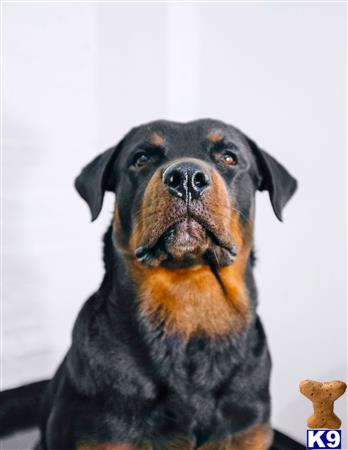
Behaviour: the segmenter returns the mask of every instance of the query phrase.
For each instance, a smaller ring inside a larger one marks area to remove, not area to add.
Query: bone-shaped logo
[[[309,380],[300,381],[300,392],[310,400],[313,404],[313,413],[307,420],[307,427],[316,429],[318,428],[337,429],[341,427],[341,421],[334,413],[334,401],[338,398],[343,395],[346,390],[347,385],[342,381],[320,382]]]

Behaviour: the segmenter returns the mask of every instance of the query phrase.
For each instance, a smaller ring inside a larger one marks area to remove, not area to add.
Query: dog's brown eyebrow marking
[[[208,136],[208,140],[214,143],[219,142],[223,139],[222,133],[218,131],[214,130],[215,131],[210,132]]]
[[[159,134],[156,132],[154,132],[151,136],[150,141],[152,145],[158,146],[162,146],[164,143],[164,138]]]

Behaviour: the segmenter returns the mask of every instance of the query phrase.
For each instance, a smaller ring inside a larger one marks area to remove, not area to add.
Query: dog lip
[[[227,251],[234,258],[237,254],[237,250],[235,245],[230,241],[225,240],[221,239],[208,223],[201,218],[196,215],[191,213],[182,217],[170,224],[160,236],[154,241],[149,244],[143,243],[138,246],[135,250],[135,256],[139,262],[145,262],[148,257],[150,252],[156,247],[161,239],[174,227],[179,223],[186,219],[192,219],[202,226],[206,231],[211,240],[216,244]]]
[[[236,251],[235,245],[229,240],[225,240],[219,237],[218,233],[204,220],[197,215],[191,213],[190,216],[193,219],[198,223],[206,230],[213,241],[214,242],[221,247],[234,254]]]

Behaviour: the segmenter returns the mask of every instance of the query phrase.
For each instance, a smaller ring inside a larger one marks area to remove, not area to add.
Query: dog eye
[[[223,152],[221,156],[222,160],[225,165],[234,166],[238,164],[238,161],[236,155],[231,151],[229,150],[227,150]]]
[[[133,160],[133,162],[132,164],[137,167],[142,167],[146,165],[151,159],[150,155],[149,154],[145,152],[141,152],[141,153],[136,154]]]

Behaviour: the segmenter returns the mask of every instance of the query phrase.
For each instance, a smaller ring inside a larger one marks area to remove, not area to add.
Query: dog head
[[[186,267],[197,264],[209,264],[221,267],[231,265],[246,244],[251,248],[255,192],[267,190],[276,216],[281,220],[283,208],[296,190],[296,181],[284,167],[236,128],[219,121],[207,119],[186,123],[157,121],[132,129],[119,144],[103,153],[86,166],[76,180],[76,188],[91,210],[92,220],[96,219],[101,210],[105,191],[113,191],[116,195],[116,205],[114,219],[114,228],[117,241],[126,254],[146,266]]]

